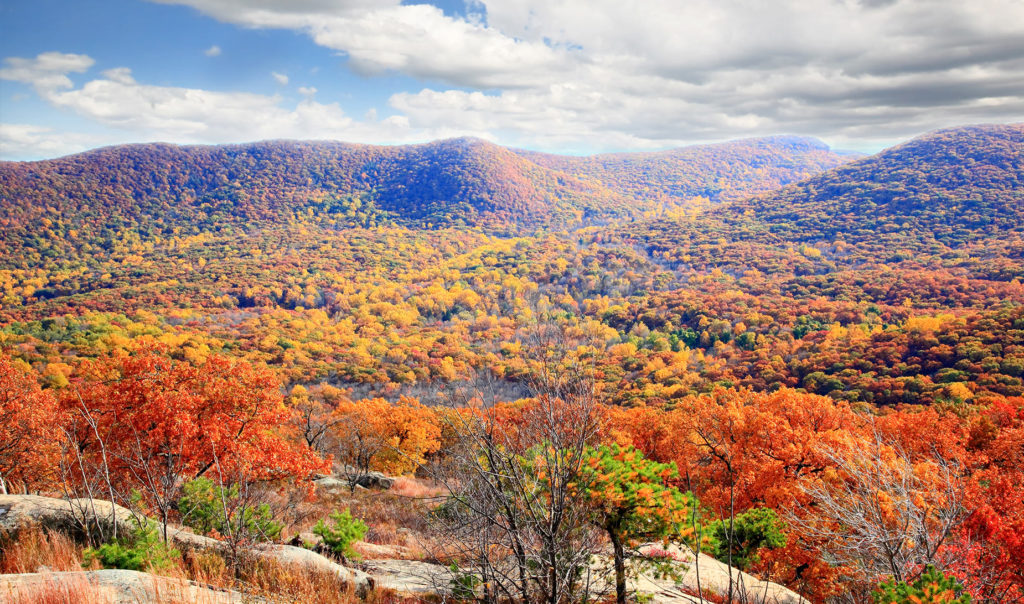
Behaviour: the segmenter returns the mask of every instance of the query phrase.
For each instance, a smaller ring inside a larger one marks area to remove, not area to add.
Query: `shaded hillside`
[[[742,199],[777,189],[860,157],[855,154],[842,154],[834,152],[822,141],[812,138],[788,136],[771,137],[746,139],[717,144],[692,146],[652,153],[617,153],[580,157],[561,156],[523,151],[518,152],[536,163],[635,197],[677,202],[703,198],[715,203]]]
[[[722,205],[700,215],[674,220],[647,221],[623,227],[614,234],[599,235],[600,240],[620,238],[641,246],[660,261],[699,270],[720,268],[737,276],[750,268],[769,273],[824,274],[843,267],[852,268],[875,264],[901,265],[907,268],[965,268],[975,275],[1006,282],[1022,275],[1021,263],[1024,258],[1024,125],[966,127],[939,131],[789,186],[777,192]]]
[[[774,193],[736,204],[722,211],[725,217],[753,212],[760,220],[771,225],[770,230],[789,240],[806,241],[841,239],[851,241],[910,238],[922,243],[934,241],[954,249],[987,238],[999,238],[1024,232],[1024,124],[969,127],[937,131],[859,161],[829,171]]]

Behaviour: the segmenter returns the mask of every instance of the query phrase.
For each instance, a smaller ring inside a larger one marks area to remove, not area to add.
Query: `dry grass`
[[[221,556],[213,552],[193,552],[185,555],[180,571],[180,577],[212,588],[239,591],[256,600],[278,603],[297,604],[309,602],[320,604],[353,604],[365,602],[372,604],[386,604],[414,601],[401,598],[388,590],[372,590],[362,600],[352,586],[333,573],[297,564],[288,564],[266,559],[244,560],[235,567],[230,567]]]
[[[408,477],[396,477],[393,487],[388,492],[396,496],[400,497],[420,499],[441,497],[446,493],[445,489],[429,481]]]
[[[176,566],[165,570],[160,574],[171,579],[187,580],[217,590],[239,591],[268,602],[295,603],[315,602],[321,604],[389,603],[403,601],[392,593],[384,591],[373,591],[362,601],[350,586],[334,574],[296,565],[289,565],[263,560],[241,562],[237,567],[231,567],[220,554],[210,551],[187,552]],[[20,530],[17,539],[3,544],[0,550],[0,574],[37,573],[42,566],[51,571],[82,571],[82,547],[66,536],[35,527]],[[107,591],[89,582],[86,575],[78,577],[51,577],[26,585],[0,592],[0,602],[15,604],[41,603],[80,604],[105,604],[112,601]],[[196,595],[167,582],[155,582],[156,601],[168,604],[204,604],[222,601],[216,593]]]
[[[254,595],[271,599],[276,602],[317,602],[321,604],[348,604],[360,601],[352,587],[333,574],[297,565],[289,565],[265,561],[259,561],[242,570],[245,591]]]
[[[418,601],[384,590],[373,590],[361,600],[351,586],[332,573],[262,560],[243,561],[233,566],[216,552],[185,551],[183,557],[175,567],[162,571],[161,575],[190,581],[216,589],[238,591],[267,601],[284,603],[351,604],[362,602],[373,604],[392,604]],[[390,491],[358,491],[351,496],[324,497],[300,502],[301,512],[285,531],[295,534],[309,529],[316,521],[329,515],[332,510],[347,508],[370,527],[365,541],[378,545],[396,546],[387,557],[422,560],[426,555],[422,546],[427,536],[426,514],[441,491],[435,486],[417,479],[401,478]],[[44,567],[53,571],[81,570],[83,547],[64,535],[34,527],[20,531],[17,540],[4,544],[0,556],[0,573],[33,573]],[[109,601],[103,591],[90,584],[84,577],[81,581],[51,581],[37,584],[31,593],[11,595],[15,604],[31,602],[81,602],[85,604]],[[163,590],[158,595],[161,602],[185,602],[180,595]]]
[[[426,555],[423,544],[428,542],[428,524],[426,519],[428,511],[439,502],[442,489],[426,481],[404,477],[396,479],[394,487],[386,491],[368,490],[357,490],[353,495],[346,492],[335,495],[322,494],[315,502],[309,504],[311,509],[305,520],[288,527],[286,532],[292,535],[308,531],[319,520],[326,517],[334,510],[349,509],[353,516],[363,521],[369,529],[363,540],[367,543],[384,546],[398,546],[394,554],[385,556],[403,559],[423,559]]]
[[[113,604],[114,600],[109,592],[90,583],[84,574],[80,577],[73,577],[51,578],[29,585],[23,585],[5,592],[0,591],[0,601],[19,604]]]
[[[82,547],[63,534],[49,531],[36,526],[32,526],[20,530],[16,540],[6,543],[0,549],[0,574],[23,573],[34,573],[41,567],[54,571],[67,571],[82,570]]]

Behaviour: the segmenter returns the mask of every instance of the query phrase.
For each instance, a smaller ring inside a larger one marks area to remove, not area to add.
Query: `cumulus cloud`
[[[73,87],[73,83],[67,74],[86,72],[94,63],[94,59],[85,55],[48,52],[40,54],[34,58],[9,57],[4,60],[4,67],[0,69],[0,79],[19,82],[31,85],[41,94],[60,89]]]
[[[652,0],[639,5],[618,0],[467,0],[469,16],[457,19],[427,4],[403,5],[398,0],[257,0],[159,0],[193,6],[211,17],[245,26],[303,31],[320,45],[346,53],[353,68],[362,73],[398,72],[433,82],[425,91],[395,95],[389,102],[415,126],[468,124],[532,146],[613,148],[618,145],[648,147],[779,132],[815,134],[855,147],[865,131],[887,142],[927,129],[969,121],[1021,120],[1024,89],[1024,4],[1016,0],[933,0],[781,0],[753,3],[742,0]]]
[[[221,55],[222,49],[217,45],[212,45],[203,52],[208,57],[216,57]]]
[[[275,81],[279,84],[283,86],[289,84],[289,77],[285,74],[277,72],[271,72],[271,75]]]
[[[155,140],[178,143],[215,143],[275,139],[331,139],[370,143],[395,143],[414,142],[466,133],[482,134],[440,127],[412,128],[405,116],[391,116],[378,120],[375,113],[360,119],[350,118],[336,103],[318,103],[311,98],[316,89],[305,89],[306,96],[301,102],[290,104],[281,96],[152,85],[137,81],[129,68],[119,67],[103,71],[100,77],[87,81],[79,87],[60,85],[36,86],[40,96],[51,105],[74,113],[106,128],[101,135],[69,134],[30,124],[0,124],[0,155],[7,159],[51,157],[109,144]],[[75,69],[91,60],[65,64],[67,69]],[[58,69],[46,71],[50,78],[62,75]],[[25,80],[33,84],[39,78],[25,76]],[[8,64],[23,65],[26,61],[13,61]]]
[[[350,0],[338,2],[327,0],[303,0],[299,2],[272,0],[253,2],[246,0],[159,0],[165,3],[189,5],[217,19],[250,27],[291,29],[305,32],[319,45],[346,53],[353,68],[367,76],[395,70],[418,78],[436,80],[455,85],[482,88],[543,85],[559,75],[567,75],[574,65],[572,51],[539,41],[520,40],[471,19],[447,17],[440,8],[426,4],[401,5],[397,0]]]
[[[110,140],[102,136],[80,133],[57,131],[50,128],[27,124],[0,123],[0,159],[7,160],[41,159],[65,155],[95,147],[110,144]]]
[[[466,16],[453,16],[429,4],[402,4],[400,0],[155,0],[163,3],[188,5],[213,18],[245,27],[287,29],[305,34],[316,43],[346,56],[348,66],[364,76],[397,72],[424,81],[422,90],[397,93],[386,101],[393,115],[388,123],[346,118],[337,106],[313,102],[314,88],[299,89],[304,101],[289,108],[277,97],[162,88],[127,82],[131,72],[114,71],[75,90],[66,75],[92,66],[87,56],[47,53],[34,59],[9,59],[0,76],[33,84],[45,99],[107,124],[172,133],[181,125],[179,137],[194,136],[204,141],[241,140],[264,131],[295,138],[316,135],[354,140],[359,136],[390,142],[448,133],[481,135],[504,143],[558,151],[589,151],[662,147],[766,134],[791,133],[821,136],[835,146],[872,149],[930,129],[964,123],[1024,121],[1024,4],[1018,0],[775,0],[761,3],[744,0],[648,0],[641,4],[609,0],[466,0]],[[328,127],[319,130],[306,122],[302,112],[323,112]],[[240,120],[204,103],[224,103],[245,117]],[[253,116],[266,116],[265,129],[244,123]]]

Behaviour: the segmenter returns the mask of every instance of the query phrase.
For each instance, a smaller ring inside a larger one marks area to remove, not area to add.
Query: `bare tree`
[[[388,443],[364,413],[357,410],[346,413],[340,413],[335,416],[337,420],[332,426],[332,430],[326,433],[321,442],[324,450],[334,455],[335,462],[340,465],[339,472],[344,478],[352,492],[371,475],[373,460],[389,447]]]
[[[483,601],[546,602],[550,604],[585,601],[595,595],[589,572],[591,560],[601,544],[599,533],[591,526],[586,496],[576,485],[582,475],[587,447],[595,441],[600,427],[595,390],[585,347],[560,327],[545,323],[522,335],[527,344],[532,402],[508,422],[482,399],[488,391],[485,377],[480,389],[461,387],[447,393],[448,404],[459,409],[444,415],[455,444],[435,470],[435,476],[449,491],[448,503],[432,515],[440,545],[447,555],[466,562],[481,582]]]
[[[737,592],[737,588],[744,591],[742,586],[737,586],[734,580],[734,574],[732,554],[735,537],[735,489],[736,485],[735,460],[735,449],[737,445],[733,418],[727,414],[723,414],[709,417],[706,423],[696,422],[693,427],[693,437],[698,449],[705,457],[699,462],[707,464],[718,463],[726,470],[729,483],[729,506],[727,511],[720,510],[719,516],[728,519],[726,544],[728,577],[727,601],[732,602]]]
[[[296,413],[293,421],[297,430],[310,449],[325,455],[330,440],[331,430],[343,420],[332,413],[340,400],[349,400],[346,392],[324,384],[319,384],[309,389],[298,386],[294,387],[288,399],[289,404]]]
[[[914,581],[926,564],[944,565],[940,551],[952,533],[969,514],[965,506],[965,484],[959,466],[935,452],[927,460],[916,460],[897,443],[888,440],[877,434],[863,447],[827,448],[822,451],[838,473],[836,480],[817,480],[802,487],[811,503],[788,514],[794,533],[816,548],[826,560],[847,570],[846,579],[852,599],[867,592],[881,580],[891,578],[897,581]]]

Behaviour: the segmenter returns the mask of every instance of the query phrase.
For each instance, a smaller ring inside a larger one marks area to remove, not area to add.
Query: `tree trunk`
[[[166,545],[168,542],[168,524],[169,520],[168,513],[166,509],[161,509],[160,511],[162,526],[162,531],[163,541]]]
[[[616,590],[616,600],[617,604],[626,604],[626,599],[627,595],[624,558],[624,548],[618,530],[610,525],[607,530],[613,546]]]

